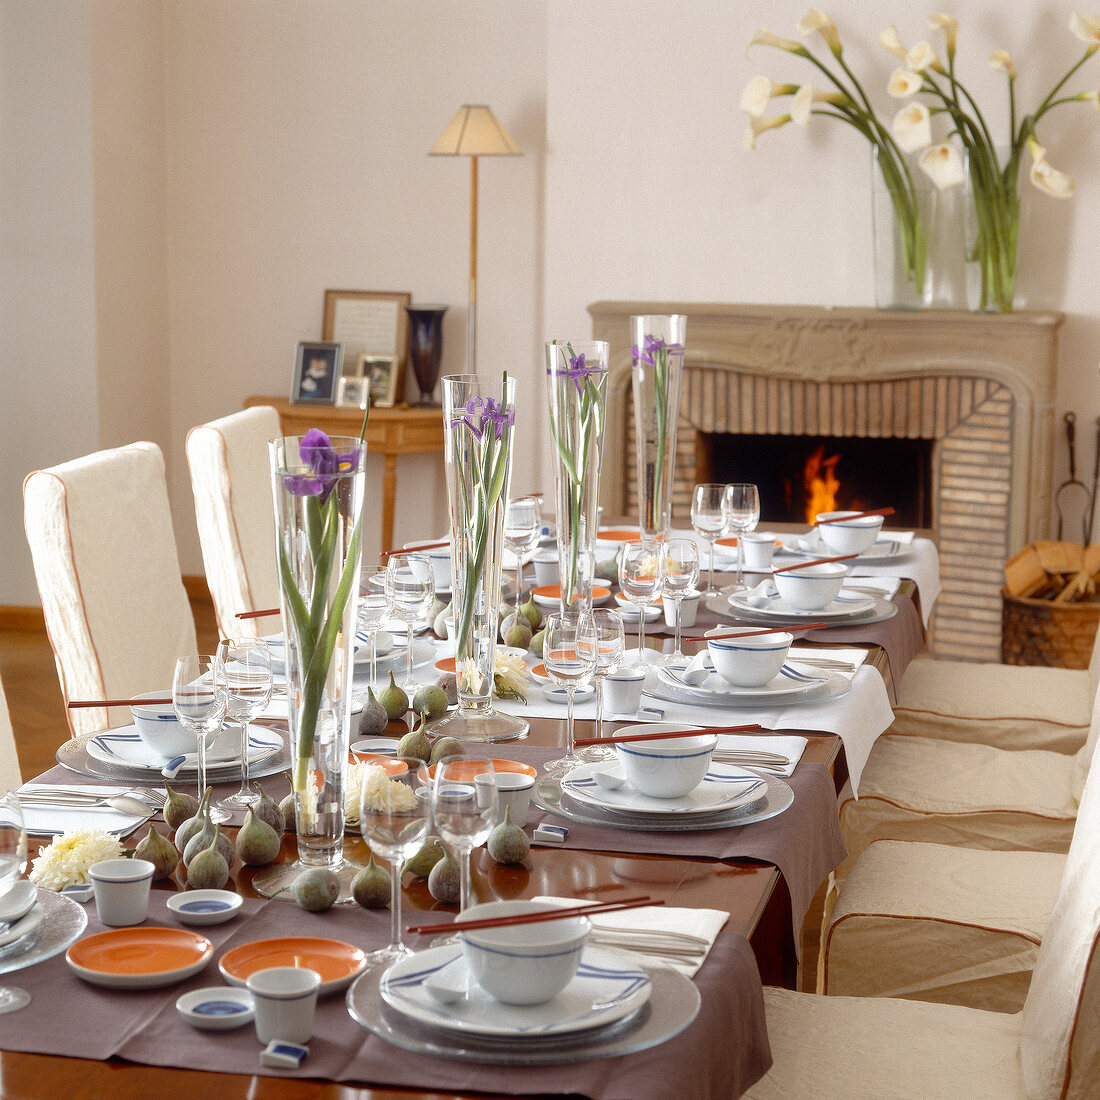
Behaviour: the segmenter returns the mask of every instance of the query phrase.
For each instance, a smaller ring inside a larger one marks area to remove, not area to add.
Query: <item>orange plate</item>
[[[725,538],[720,538],[716,540],[716,545],[731,548],[736,548],[738,542],[737,537],[729,537]],[[780,539],[775,539],[775,548],[780,548],[784,545]]]
[[[631,609],[636,609],[637,605],[627,597],[620,593],[616,593],[615,600],[619,605]],[[662,602],[662,597],[659,595],[649,601],[649,605],[660,605]]]
[[[251,974],[259,970],[274,967],[299,967],[311,969],[319,973],[322,979],[320,994],[324,995],[345,988],[366,966],[366,955],[362,949],[342,941],[308,937],[283,937],[246,943],[226,953],[219,962],[219,970],[230,984],[243,987]]]
[[[393,776],[405,775],[409,769],[405,763],[386,754],[376,754],[351,751],[348,759],[352,763],[374,763],[382,766],[388,775]]]
[[[182,980],[201,969],[213,955],[213,944],[206,937],[180,929],[143,926],[110,930],[90,936],[73,944],[66,953],[66,959],[78,975],[95,984],[124,988],[148,988]]]
[[[551,600],[560,599],[561,591],[559,583],[550,585],[538,586],[532,589],[532,595]],[[610,590],[600,586],[594,586],[592,590],[592,598],[594,602],[598,600],[605,600],[610,594]]]
[[[447,657],[437,660],[434,664],[434,668],[441,673],[456,673],[455,657]]]
[[[639,540],[642,536],[640,530],[636,529],[607,529],[598,531],[596,537],[597,541],[614,542],[622,542]]]
[[[496,772],[525,774],[533,777],[537,775],[537,769],[527,764],[511,760],[492,758],[491,761]],[[469,776],[454,775],[453,778],[467,778],[472,781],[477,772],[476,767],[472,767]],[[434,779],[437,765],[432,765],[429,769],[429,775]]]

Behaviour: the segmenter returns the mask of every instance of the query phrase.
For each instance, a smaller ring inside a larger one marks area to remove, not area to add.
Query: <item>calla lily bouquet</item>
[[[1074,192],[1074,180],[1050,165],[1036,134],[1037,123],[1053,108],[1069,102],[1087,102],[1100,110],[1100,92],[1094,90],[1071,94],[1062,91],[1069,80],[1100,47],[1100,17],[1073,13],[1068,28],[1086,46],[1082,57],[1057,81],[1033,112],[1019,116],[1015,93],[1017,70],[1008,52],[995,50],[988,63],[1007,78],[1011,133],[1002,160],[979,106],[957,76],[955,66],[958,20],[944,13],[930,16],[929,26],[943,35],[945,60],[941,60],[931,44],[922,40],[906,48],[893,25],[880,32],[879,44],[903,63],[890,76],[887,91],[893,98],[913,100],[897,112],[888,130],[878,119],[860,84],[845,62],[837,27],[825,13],[814,7],[797,23],[800,34],[820,33],[839,69],[839,74],[801,43],[760,30],[748,45],[770,45],[811,61],[830,85],[822,91],[811,85],[775,85],[763,75],[750,80],[740,106],[749,118],[745,146],[753,149],[757,135],[790,122],[806,126],[812,113],[838,117],[865,133],[879,156],[879,164],[892,197],[906,255],[906,271],[920,289],[927,235],[911,202],[913,184],[901,155],[920,152],[919,166],[940,190],[961,185],[969,172],[977,225],[976,240],[967,258],[980,264],[982,279],[981,308],[1011,309],[1015,290],[1019,218],[1018,174],[1025,148],[1031,157],[1029,179],[1040,191],[1057,198],[1070,198]],[[789,113],[765,119],[766,103],[777,96],[793,96]],[[951,128],[943,140],[933,143],[932,117],[946,116]],[[919,94],[931,97],[931,105],[913,98]],[[952,139],[957,139],[965,151],[966,161]]]

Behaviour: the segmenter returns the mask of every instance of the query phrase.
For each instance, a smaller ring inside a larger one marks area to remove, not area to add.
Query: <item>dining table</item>
[[[694,1016],[682,1030],[643,1050],[611,1048],[602,1059],[580,1049],[576,1057],[535,1065],[508,1065],[400,1048],[354,1020],[342,993],[319,1002],[310,1055],[298,1070],[279,1070],[259,1065],[260,1045],[251,1026],[232,1032],[199,1032],[182,1021],[173,1006],[181,992],[219,982],[216,964],[174,987],[152,990],[102,989],[85,983],[71,973],[62,954],[14,974],[0,975],[33,993],[30,1007],[0,1019],[0,1098],[52,1096],[135,1098],[168,1094],[233,1098],[359,1098],[583,1095],[597,1097],[737,1096],[767,1070],[769,1062],[761,985],[798,986],[802,922],[820,885],[845,854],[836,814],[836,795],[851,778],[849,751],[864,754],[864,739],[846,742],[847,729],[815,729],[805,720],[797,728],[760,729],[761,744],[795,733],[806,742],[795,767],[774,785],[791,796],[777,815],[722,829],[632,830],[559,812],[551,790],[538,786],[526,832],[548,821],[566,830],[563,842],[534,843],[522,864],[498,864],[481,848],[472,853],[471,882],[474,900],[550,897],[605,902],[643,894],[674,913],[696,911],[719,915],[705,959],[690,980],[699,997]],[[206,929],[219,956],[234,945],[276,935],[326,936],[374,950],[389,941],[389,912],[341,905],[322,913],[304,912],[288,896],[265,898],[253,886],[254,871],[237,863],[228,886],[245,898],[240,915],[229,923]],[[862,663],[850,679],[874,677],[886,694],[924,642],[919,585],[903,577],[890,597],[898,612],[876,625],[816,631],[799,642],[821,653],[862,651]],[[542,705],[533,707],[526,738],[484,746],[488,754],[538,770],[565,745],[565,714]],[[449,925],[456,907],[435,901],[423,880],[405,875],[402,892],[407,920]],[[187,886],[181,868],[154,889],[146,924],[178,927],[165,901]],[[687,656],[706,648],[704,630],[727,621],[721,607],[702,612],[682,643]],[[74,770],[62,747],[57,765],[34,782],[87,784],[90,776]],[[671,978],[659,964],[652,971],[655,1004],[676,1004]],[[274,770],[259,780],[276,802],[290,790],[286,775]],[[657,627],[647,638],[650,661],[671,648],[669,633]],[[362,838],[348,831],[345,858],[365,864],[369,852]],[[391,722],[381,737],[397,738],[414,724],[411,719]],[[295,838],[287,834],[278,859],[290,862],[297,853]],[[627,732],[635,723],[607,719],[604,733]],[[88,935],[100,930],[93,901],[87,903]],[[579,716],[576,736],[593,736],[594,722]],[[215,784],[214,799],[233,791],[236,779]],[[144,825],[122,839],[129,848],[144,834]],[[712,725],[731,720],[728,712],[705,719]],[[242,823],[239,814],[227,826],[231,834]],[[434,679],[434,661],[419,674]],[[859,725],[857,710],[844,723]]]

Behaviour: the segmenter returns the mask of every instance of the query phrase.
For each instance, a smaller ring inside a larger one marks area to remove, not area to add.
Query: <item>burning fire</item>
[[[806,461],[803,471],[803,482],[806,502],[806,523],[813,523],[817,514],[837,510],[837,493],[840,487],[840,482],[836,476],[836,467],[841,458],[839,454],[825,458],[825,449],[823,445],[815,450]]]

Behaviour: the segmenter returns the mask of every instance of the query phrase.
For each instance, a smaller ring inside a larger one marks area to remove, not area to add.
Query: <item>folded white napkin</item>
[[[591,916],[592,930],[587,942],[637,956],[650,966],[664,965],[670,967],[691,978],[702,965],[718,933],[730,918],[727,912],[708,909],[675,908],[664,906],[646,906]],[[591,903],[591,899],[539,896],[532,900],[568,906]]]
[[[716,754],[717,762],[734,764],[781,777],[791,776],[808,743],[806,738],[798,736],[770,736],[764,737],[748,735],[720,734]],[[785,758],[785,762],[770,760],[771,754]]]
[[[99,827],[116,835],[125,835],[154,814],[155,810],[151,805],[147,815],[130,814],[108,806],[74,806],[24,803],[22,804],[25,831],[32,836],[56,836],[75,828],[86,827]],[[98,785],[66,785],[66,790],[106,797],[131,792],[131,787],[106,787]],[[41,789],[41,785],[31,783],[21,787],[19,791],[32,791]]]

